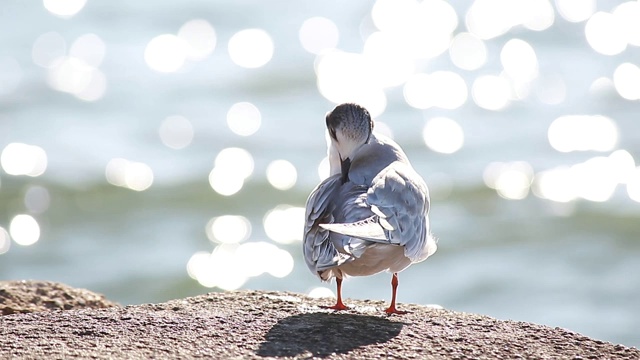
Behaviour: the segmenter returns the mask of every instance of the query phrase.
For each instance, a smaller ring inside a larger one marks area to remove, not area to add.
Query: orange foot
[[[395,314],[402,315],[410,313],[409,311],[403,311],[396,309],[396,307],[392,305],[393,306],[391,306],[385,310],[385,313],[389,315]]]
[[[336,310],[337,311],[348,310],[349,308],[340,301],[335,304],[336,305],[330,306],[321,306],[321,308],[328,309]]]

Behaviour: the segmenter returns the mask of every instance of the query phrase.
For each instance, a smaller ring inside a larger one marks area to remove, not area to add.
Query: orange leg
[[[343,310],[347,310],[348,308],[347,306],[343,304],[342,299],[341,288],[342,282],[342,278],[336,278],[337,290],[337,300],[335,305],[331,306],[323,307],[325,308],[332,309],[338,311]]]
[[[403,311],[397,310],[396,305],[396,293],[398,285],[398,278],[397,273],[393,273],[391,284],[392,286],[392,297],[390,306],[385,311],[388,315],[395,314],[406,314],[407,312],[408,311]]]

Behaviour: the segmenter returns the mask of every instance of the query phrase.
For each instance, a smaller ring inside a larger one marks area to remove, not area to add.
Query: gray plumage
[[[385,270],[395,273],[401,271],[413,263],[422,261],[435,252],[437,247],[429,229],[428,213],[430,204],[427,186],[421,176],[415,172],[403,150],[391,139],[373,132],[373,123],[366,109],[354,104],[341,104],[327,115],[326,122],[331,141],[329,148],[331,175],[323,181],[311,192],[306,205],[306,220],[303,242],[303,252],[306,263],[310,270],[325,280],[336,277],[371,275]]]

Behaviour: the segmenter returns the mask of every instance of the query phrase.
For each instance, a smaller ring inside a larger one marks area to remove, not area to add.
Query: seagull
[[[345,103],[338,106],[326,115],[326,125],[328,133],[328,154],[330,166],[330,176],[319,184],[310,194],[306,202],[303,254],[310,271],[326,282],[335,277],[337,286],[337,303],[327,308],[338,310],[348,310],[342,300],[342,280],[348,276],[368,276],[384,271],[392,273],[392,296],[390,306],[384,311],[388,314],[403,314],[407,312],[396,309],[396,293],[398,285],[398,273],[412,264],[425,260],[437,250],[436,241],[430,233],[428,215],[430,204],[427,185],[421,177],[412,167],[406,155],[399,145],[389,138],[373,131],[374,123],[368,111],[362,106],[352,103]]]

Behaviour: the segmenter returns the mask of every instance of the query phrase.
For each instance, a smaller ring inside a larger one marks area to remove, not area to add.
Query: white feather
[[[430,233],[428,220],[429,198],[427,187],[423,180],[411,166],[404,152],[392,139],[372,133],[368,144],[344,143],[348,140],[338,132],[339,146],[332,141],[328,144],[332,176],[321,183],[310,195],[306,207],[306,222],[304,234],[304,256],[310,270],[325,280],[335,277],[371,275],[385,270],[397,272],[416,262],[423,261],[437,250],[437,245]],[[351,165],[346,178],[342,176],[340,166],[340,151],[348,151]]]

